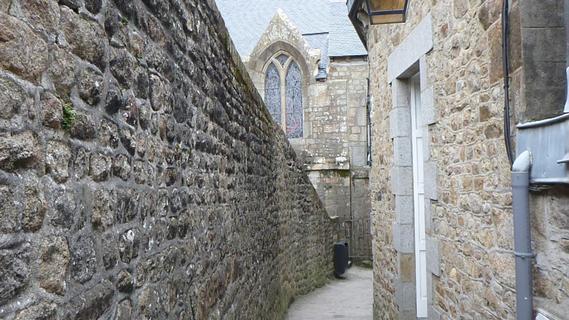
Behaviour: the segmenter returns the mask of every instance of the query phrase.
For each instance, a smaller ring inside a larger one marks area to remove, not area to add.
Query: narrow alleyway
[[[346,279],[335,280],[328,284],[322,288],[318,289],[307,295],[299,297],[291,306],[286,317],[287,320],[323,320],[336,319],[365,320],[372,319],[372,307],[373,303],[372,292],[372,270],[353,266],[346,274]]]

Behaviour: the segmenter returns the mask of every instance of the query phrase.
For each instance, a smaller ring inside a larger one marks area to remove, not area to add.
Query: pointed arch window
[[[301,70],[297,62],[293,60],[290,56],[284,53],[281,53],[274,56],[270,61],[265,73],[265,102],[273,119],[281,126],[286,133],[288,138],[303,138],[303,118],[302,75]]]

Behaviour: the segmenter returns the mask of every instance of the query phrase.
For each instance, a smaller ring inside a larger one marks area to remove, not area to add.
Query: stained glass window
[[[293,59],[289,62],[285,70],[284,65],[292,58],[285,54],[280,54],[270,62],[265,75],[265,103],[272,117],[283,129],[286,133],[288,138],[303,138],[303,119],[302,74],[299,66]]]
[[[303,135],[303,116],[302,97],[301,74],[300,69],[297,63],[293,61],[290,65],[287,71],[285,85],[286,83],[286,133],[289,138],[301,138]]]
[[[274,64],[275,63],[271,63],[266,72],[265,85],[265,102],[268,108],[270,113],[275,121],[280,125],[281,123],[281,90],[280,85],[281,81],[279,72]]]

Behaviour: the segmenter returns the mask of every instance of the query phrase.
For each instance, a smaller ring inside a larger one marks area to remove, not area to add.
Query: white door
[[[414,207],[415,248],[416,278],[416,290],[417,318],[427,318],[427,279],[426,256],[425,206],[424,187],[424,169],[422,113],[419,76],[417,75],[411,79],[411,103],[412,137],[413,169],[413,185]]]

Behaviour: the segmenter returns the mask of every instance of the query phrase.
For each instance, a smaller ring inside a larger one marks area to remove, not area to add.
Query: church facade
[[[309,1],[288,1],[272,0],[254,1],[217,0],[217,4],[223,16],[232,38],[255,86],[262,97],[275,123],[280,126],[305,164],[305,168],[329,215],[339,219],[338,238],[349,240],[352,258],[371,259],[370,224],[369,220],[370,206],[369,194],[370,136],[368,100],[368,70],[367,54],[347,16],[347,10],[344,2],[327,0]]]

